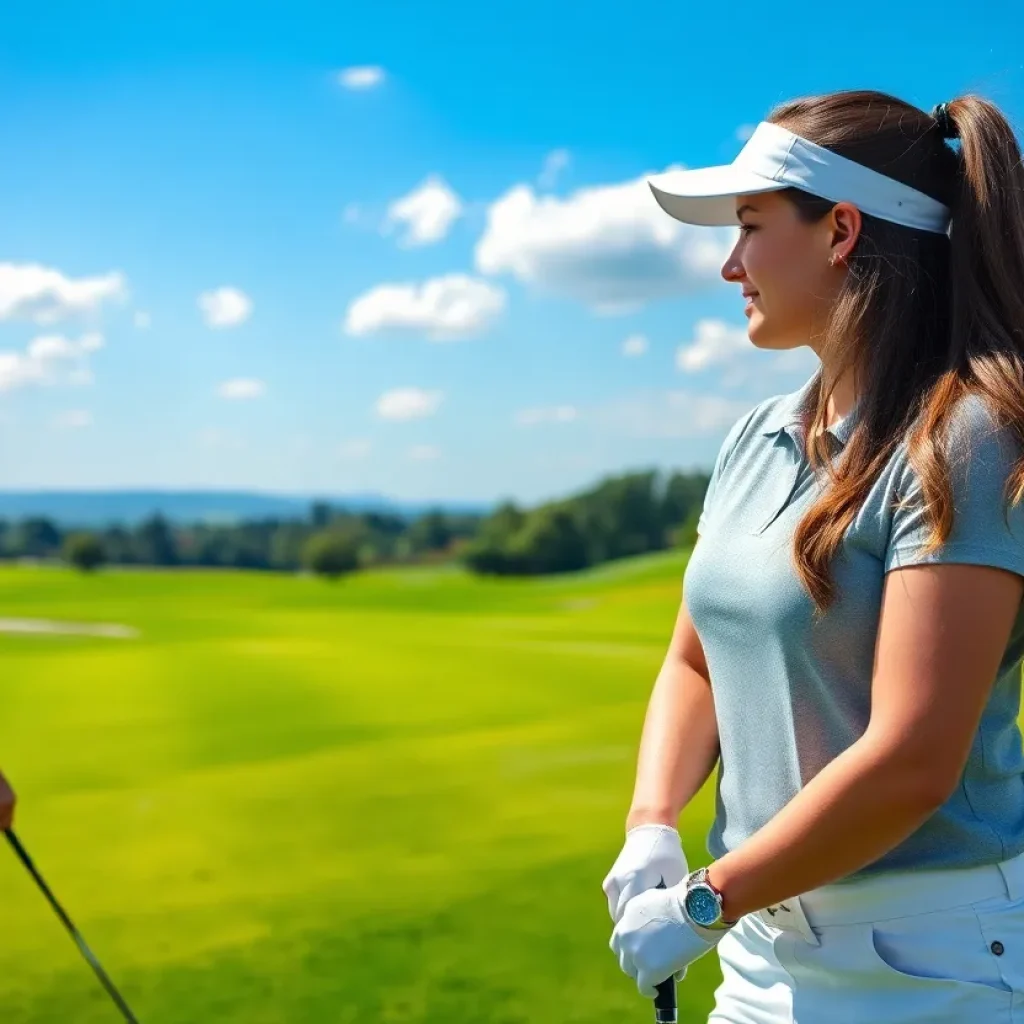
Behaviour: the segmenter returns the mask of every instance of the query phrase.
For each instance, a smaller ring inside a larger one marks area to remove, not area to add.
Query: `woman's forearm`
[[[627,829],[647,822],[661,822],[675,826],[681,812],[706,781],[719,758],[719,739],[712,692],[709,682],[699,673],[679,658],[669,655],[658,675],[649,701],[641,736],[634,793],[626,824]]]
[[[732,920],[837,880],[869,864],[904,840],[937,809],[941,795],[899,752],[881,749],[863,736],[819,772],[765,825],[741,845],[709,866],[709,881],[723,892],[723,918]]]

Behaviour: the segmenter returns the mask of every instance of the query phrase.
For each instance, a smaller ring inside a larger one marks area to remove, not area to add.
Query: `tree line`
[[[708,483],[708,474],[675,472],[665,477],[654,469],[609,477],[584,492],[524,509],[508,499],[486,514],[452,513],[438,507],[415,517],[380,511],[353,512],[323,501],[312,502],[307,517],[257,519],[227,524],[172,522],[157,512],[133,526],[113,524],[97,530],[63,526],[45,517],[36,516],[0,523],[0,559],[62,560],[87,572],[107,564],[170,567],[236,568],[294,572],[303,569],[332,578],[376,565],[458,561],[480,575],[533,575],[576,570],[618,558],[694,543],[696,522]]]

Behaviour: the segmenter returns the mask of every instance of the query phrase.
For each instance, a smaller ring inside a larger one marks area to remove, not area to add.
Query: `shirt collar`
[[[819,374],[815,373],[800,389],[779,399],[765,417],[762,429],[763,435],[771,435],[783,430],[799,427],[801,420],[801,411],[811,402],[818,385]],[[853,431],[859,410],[859,401],[847,416],[827,429],[842,445],[846,444]]]

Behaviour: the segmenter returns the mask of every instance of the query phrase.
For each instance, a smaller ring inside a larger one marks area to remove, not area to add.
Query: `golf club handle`
[[[654,999],[655,1015],[655,1024],[677,1024],[678,1018],[676,986],[674,974],[657,985],[657,993]],[[663,878],[656,888],[667,888]]]

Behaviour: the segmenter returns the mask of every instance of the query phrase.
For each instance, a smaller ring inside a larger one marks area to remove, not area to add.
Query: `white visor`
[[[950,208],[915,189],[809,141],[777,125],[762,121],[731,164],[694,170],[670,172],[648,182],[660,206],[675,219],[688,223],[708,226],[737,224],[735,198],[794,187],[834,202],[848,201],[866,214],[912,228],[946,234],[950,224]]]

